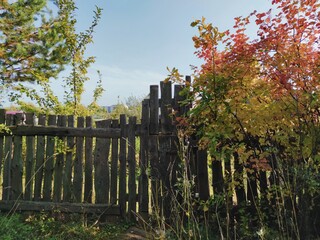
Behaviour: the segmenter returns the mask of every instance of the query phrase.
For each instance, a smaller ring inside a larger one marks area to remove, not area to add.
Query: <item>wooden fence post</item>
[[[208,171],[207,158],[207,154],[208,154],[206,149],[202,150],[198,149],[197,154],[197,168],[198,184],[197,189],[198,187],[199,194],[199,198],[204,201],[208,200],[210,196],[209,193],[209,188]]]
[[[2,173],[2,165],[4,154],[4,136],[0,136],[0,177],[3,176]],[[6,113],[5,109],[0,109],[0,124],[5,124],[5,111]],[[2,131],[0,128],[0,132],[3,131],[5,130],[3,129]]]
[[[65,157],[65,153],[64,153],[66,145],[65,142],[65,137],[60,137],[58,138],[60,142],[57,144],[61,144],[60,148],[61,152],[57,155],[56,159],[54,177],[54,182],[53,201],[56,202],[60,202],[62,198],[61,198],[63,178],[63,174]],[[67,121],[67,117],[63,115],[59,115],[58,117],[58,121],[57,125],[61,127],[66,127]]]
[[[149,102],[150,110],[149,138],[149,145],[148,145],[150,165],[151,175],[151,197],[152,209],[153,213],[157,214],[161,214],[161,194],[160,183],[159,178],[160,180],[160,174],[158,169],[159,165],[158,141],[159,127],[159,87],[156,85],[151,85],[150,88],[150,98]]]
[[[91,137],[86,137],[85,140],[85,176],[84,195],[84,201],[90,203],[92,202],[93,182],[93,177],[92,172],[93,174],[93,138]],[[93,121],[92,117],[86,117],[86,128],[92,128],[92,121]]]
[[[75,200],[75,202],[81,202],[82,200],[82,196],[83,176],[83,166],[84,146],[84,137],[77,137],[76,140],[76,155],[74,161],[74,174],[73,189],[73,193]],[[77,127],[80,128],[84,128],[84,117],[78,117],[77,120]]]
[[[22,199],[23,199],[22,190],[22,180],[23,170],[22,149],[22,136],[14,136],[14,141],[13,139],[14,144],[14,148],[12,162],[11,169],[12,173],[11,177],[12,189],[12,196],[13,200]],[[17,113],[16,116],[16,124],[17,126],[22,124],[23,118],[23,117],[22,113]]]
[[[63,179],[63,200],[66,202],[70,202],[72,199],[72,194],[73,190],[72,183],[72,178],[73,158],[73,151],[72,151],[75,145],[75,142],[74,137],[67,137],[67,148],[65,165]],[[73,115],[69,115],[67,120],[68,122],[68,127],[74,127],[74,117]]]
[[[33,180],[35,156],[35,140],[34,136],[27,136],[26,139],[26,162],[25,166],[26,170],[25,169],[26,174],[25,179],[25,194],[24,199],[27,200],[32,200],[33,192]],[[26,124],[29,125],[33,125],[34,123],[34,113],[26,113]]]
[[[41,189],[43,177],[43,168],[45,156],[45,137],[43,136],[37,136],[36,156],[35,171],[35,175],[34,194],[34,199],[35,201],[39,201],[41,197]],[[42,126],[46,126],[46,115],[40,113],[39,117],[38,124]]]
[[[95,203],[109,203],[109,192],[110,188],[109,183],[110,183],[109,176],[109,165],[108,161],[110,150],[110,139],[102,138],[96,138],[96,145],[94,162],[95,190]],[[105,120],[96,122],[96,128],[109,128],[111,124],[111,120]]]
[[[136,117],[129,117],[128,136],[128,163],[129,167],[128,186],[129,195],[128,202],[128,207],[129,219],[133,220],[135,217],[134,213],[136,213],[136,199],[137,201],[136,195],[137,197],[136,188],[136,161],[135,157],[136,151],[135,131],[136,129]]]
[[[10,135],[5,137],[4,156],[4,161],[3,180],[3,193],[2,198],[3,200],[7,200],[11,199],[11,173],[12,153],[12,145],[13,137]],[[11,115],[6,115],[5,118],[6,118],[5,123],[6,121],[6,126],[10,126],[13,122],[13,116]]]
[[[111,175],[110,194],[110,203],[112,204],[116,204],[117,200],[117,192],[118,166],[118,138],[112,138],[111,157]],[[119,123],[118,120],[112,120],[112,128],[118,128]]]
[[[160,164],[159,166],[161,174],[162,186],[162,192],[163,196],[162,201],[164,216],[167,219],[169,219],[171,211],[171,201],[173,196],[173,189],[171,188],[172,180],[173,167],[171,155],[171,136],[173,127],[172,116],[172,86],[171,82],[160,82],[161,98],[161,102],[160,107],[161,115],[160,120],[161,118],[161,136],[159,136],[159,157]]]
[[[139,214],[145,219],[147,219],[148,215],[149,203],[149,192],[148,185],[149,187],[147,172],[149,159],[148,161],[148,136],[150,119],[149,116],[150,112],[149,107],[149,101],[148,99],[144,99],[142,103],[142,115],[141,124],[140,147],[140,165],[139,188]]]
[[[52,183],[54,170],[55,154],[55,137],[53,136],[47,136],[46,157],[46,159],[44,167],[44,178],[43,197],[44,201],[48,201],[52,200]],[[57,124],[57,116],[55,115],[49,115],[48,120],[48,126],[56,126]]]
[[[246,201],[246,195],[244,187],[243,172],[243,166],[240,162],[240,160],[238,152],[234,152],[233,154],[234,160],[234,172],[233,177],[234,175],[234,181],[237,183],[235,187],[235,191],[237,199],[237,204],[240,206],[244,206]]]
[[[127,148],[126,129],[126,116],[122,114],[121,116],[120,114],[120,127],[121,131],[120,146],[120,150],[119,159],[120,163],[119,176],[119,204],[122,217],[125,217],[126,213],[126,202],[127,202],[126,198],[126,194],[127,190],[126,191],[127,183],[126,167],[127,161]]]

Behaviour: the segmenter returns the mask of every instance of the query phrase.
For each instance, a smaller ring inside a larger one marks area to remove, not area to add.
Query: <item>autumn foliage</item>
[[[259,13],[255,11],[248,16],[235,18],[234,29],[221,32],[204,18],[193,22],[191,26],[198,28],[199,34],[193,38],[197,57],[203,60],[203,65],[195,69],[194,80],[190,87],[190,100],[195,104],[188,117],[188,123],[200,138],[202,146],[208,148],[214,162],[231,155],[240,157],[234,158],[235,163],[245,168],[248,176],[255,176],[255,186],[265,182],[270,188],[277,187],[276,191],[268,192],[268,204],[277,209],[272,199],[281,196],[284,198],[280,205],[287,209],[288,215],[284,216],[277,212],[278,220],[290,218],[294,224],[284,225],[293,231],[284,237],[294,238],[309,237],[316,232],[312,226],[319,223],[320,195],[320,121],[320,50],[319,46],[320,34],[320,3],[315,0],[296,1],[286,0],[272,0],[273,8],[266,12]],[[253,191],[248,187],[247,199],[262,201],[263,192]],[[255,24],[257,27],[256,38],[249,37],[245,31],[250,24]],[[278,224],[279,229],[283,229],[283,225]],[[258,205],[253,207],[259,212]],[[248,184],[253,183],[249,178]]]

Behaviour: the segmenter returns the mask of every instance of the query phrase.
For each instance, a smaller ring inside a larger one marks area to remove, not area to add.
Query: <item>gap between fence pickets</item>
[[[120,216],[120,207],[117,205],[90,203],[78,203],[58,202],[60,203],[54,202],[50,202],[28,201],[19,201],[12,200],[8,201],[0,201],[0,211],[8,211],[12,212],[17,211],[32,211],[30,212],[37,211],[39,212],[44,211],[57,211],[67,213],[91,213],[100,214],[115,215]]]

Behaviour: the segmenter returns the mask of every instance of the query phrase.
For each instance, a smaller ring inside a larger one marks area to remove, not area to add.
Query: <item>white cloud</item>
[[[99,104],[104,105],[111,105],[117,103],[118,100],[123,101],[130,96],[134,96],[141,97],[146,95],[149,93],[150,85],[157,85],[160,81],[164,80],[167,76],[156,72],[140,69],[124,69],[117,66],[113,66],[95,65],[89,72],[88,76],[90,77],[91,81],[85,84],[85,89],[86,91],[83,97],[83,103],[86,104],[90,103],[91,99],[92,93],[95,87],[95,83],[98,78],[96,71],[99,70],[102,75],[102,80],[105,91],[99,103]]]

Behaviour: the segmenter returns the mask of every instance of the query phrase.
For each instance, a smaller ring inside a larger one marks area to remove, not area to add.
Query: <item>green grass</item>
[[[120,222],[100,225],[94,224],[84,224],[83,218],[80,215],[68,217],[68,220],[63,220],[49,216],[46,214],[39,214],[28,216],[27,217],[20,214],[16,214],[8,216],[4,214],[0,214],[0,239],[5,240],[43,239],[50,240],[70,240],[75,239],[79,240],[94,239],[118,239],[118,236],[126,231],[132,224],[124,222]]]

